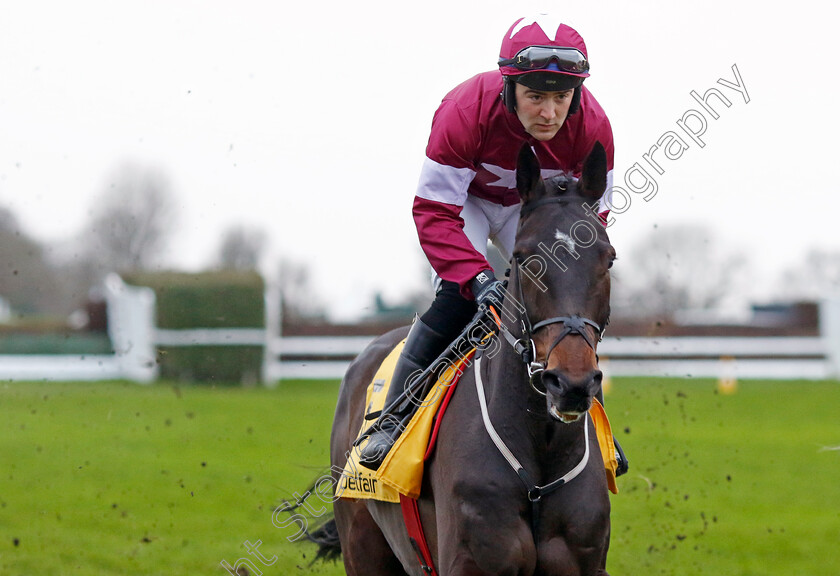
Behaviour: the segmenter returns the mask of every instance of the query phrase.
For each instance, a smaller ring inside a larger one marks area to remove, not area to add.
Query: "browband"
[[[520,217],[526,216],[532,212],[537,208],[544,205],[555,203],[561,204],[565,202],[573,201],[586,202],[591,199],[576,195],[563,195],[561,196],[554,196],[543,198],[525,203],[520,207]]]

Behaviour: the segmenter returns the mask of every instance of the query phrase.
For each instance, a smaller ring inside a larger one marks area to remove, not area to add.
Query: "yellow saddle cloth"
[[[343,472],[336,487],[336,497],[371,499],[397,503],[401,494],[413,498],[419,498],[423,475],[424,461],[435,417],[448,388],[456,383],[462,372],[470,363],[472,352],[450,364],[433,386],[377,471],[373,471],[358,464],[358,456],[368,440],[351,450]],[[617,463],[610,425],[603,407],[596,399],[589,413],[595,426],[607,476],[610,492],[617,493],[615,478]],[[394,368],[405,341],[401,341],[391,352],[382,363],[366,393],[366,415],[383,409]],[[376,420],[363,420],[359,435],[366,431]]]

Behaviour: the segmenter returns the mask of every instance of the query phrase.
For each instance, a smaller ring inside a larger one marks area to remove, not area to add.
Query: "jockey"
[[[385,405],[389,407],[404,390],[409,377],[425,369],[454,341],[474,316],[479,304],[493,302],[503,291],[486,258],[488,241],[492,241],[506,259],[511,257],[520,210],[515,174],[517,155],[524,140],[530,143],[537,154],[544,178],[571,171],[578,178],[583,162],[597,140],[606,150],[608,166],[607,190],[612,186],[614,150],[612,130],[605,112],[583,84],[589,73],[587,50],[583,38],[572,28],[543,13],[537,17],[517,19],[502,40],[498,70],[477,74],[448,93],[435,113],[412,211],[422,247],[433,269],[436,296],[429,310],[415,319],[394,372]],[[412,412],[412,402],[404,402],[394,415],[385,419],[360,453],[360,464],[377,470],[402,429],[400,422]],[[603,198],[599,213],[605,220],[607,212]]]

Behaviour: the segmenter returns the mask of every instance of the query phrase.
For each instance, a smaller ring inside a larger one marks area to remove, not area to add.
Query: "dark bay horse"
[[[539,575],[604,576],[610,532],[610,505],[603,462],[591,419],[585,415],[602,384],[595,349],[609,317],[610,268],[616,255],[595,212],[606,187],[606,155],[598,142],[583,165],[579,181],[564,175],[542,180],[538,162],[529,146],[523,146],[518,159],[517,181],[522,207],[501,323],[499,346],[472,362],[457,385],[441,426],[437,444],[424,469],[424,487],[417,503],[435,566],[441,576]],[[349,576],[423,575],[408,537],[398,504],[340,498],[333,506],[346,572]],[[341,470],[362,423],[366,389],[383,359],[408,331],[403,328],[380,337],[352,363],[341,385],[331,440],[332,470]],[[490,434],[509,450],[512,461]]]

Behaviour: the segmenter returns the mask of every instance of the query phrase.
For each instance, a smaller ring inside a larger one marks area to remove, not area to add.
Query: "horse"
[[[542,179],[538,160],[529,145],[523,145],[517,160],[516,180],[521,199],[521,211],[502,312],[498,310],[498,346],[469,363],[455,389],[439,429],[437,444],[424,467],[423,487],[417,505],[435,568],[441,576],[546,575],[606,576],[606,560],[610,536],[610,505],[606,477],[591,419],[586,416],[594,398],[600,396],[602,375],[597,363],[597,345],[609,319],[610,270],[615,254],[596,208],[606,188],[607,163],[604,148],[597,142],[583,164],[579,180],[567,174]],[[334,520],[346,572],[350,576],[425,575],[406,531],[399,504],[339,498],[334,502]],[[340,386],[330,445],[332,470],[336,485],[364,418],[366,389],[384,358],[408,334],[405,327],[376,338],[350,365]],[[505,455],[497,440],[508,450],[512,460]]]

